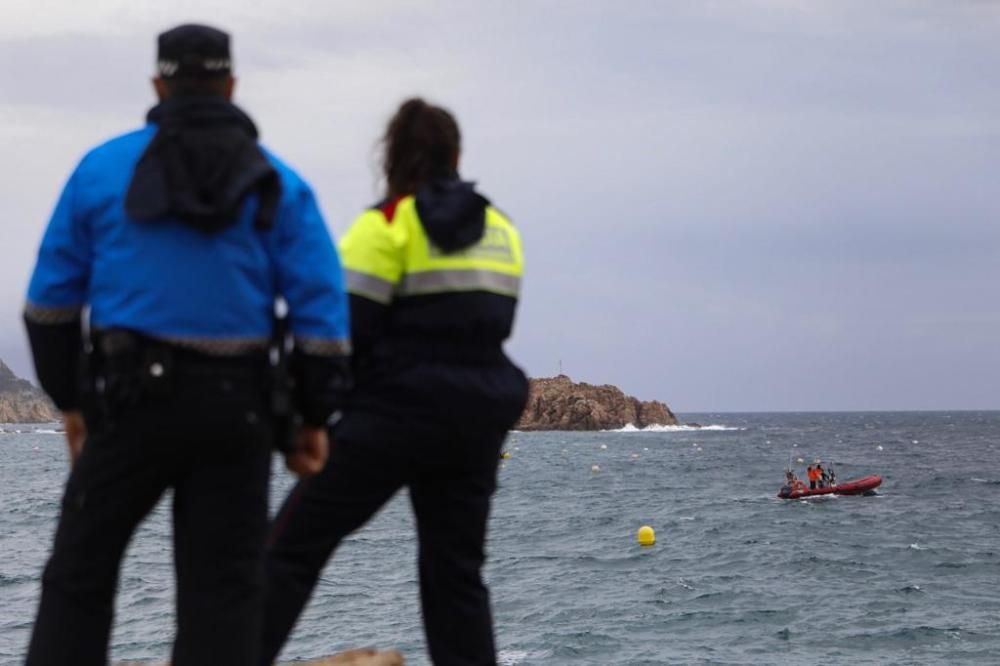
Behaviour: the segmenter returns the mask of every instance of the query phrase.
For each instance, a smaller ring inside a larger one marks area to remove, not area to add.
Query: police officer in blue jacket
[[[172,664],[256,664],[261,618],[262,551],[266,534],[270,451],[278,424],[271,407],[285,394],[273,371],[275,313],[279,296],[287,305],[287,328],[295,346],[288,362],[300,423],[285,454],[288,467],[304,476],[319,471],[326,459],[325,423],[341,403],[349,382],[349,320],[338,256],[309,186],[290,168],[258,145],[254,122],[230,101],[233,88],[228,34],[206,26],[184,25],[159,35],[156,89],[160,102],[148,114],[146,127],[113,139],[87,153],[70,177],[45,233],[29,290],[25,318],[39,380],[63,413],[72,465],[51,556],[44,571],[41,600],[27,659],[28,664],[106,664],[120,561],[131,534],[168,488],[173,490],[174,555],[177,579],[177,627]]]

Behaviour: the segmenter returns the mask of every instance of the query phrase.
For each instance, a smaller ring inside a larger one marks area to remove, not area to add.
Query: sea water
[[[487,578],[491,588],[500,661],[509,665],[556,664],[1000,664],[1000,412],[928,413],[700,414],[683,417],[712,427],[590,433],[515,433],[509,438],[489,534]],[[396,646],[411,664],[428,664],[419,613],[413,521],[404,491],[366,527],[344,543],[328,566],[284,655],[286,659],[323,655],[360,645]],[[67,468],[63,439],[49,427],[5,426],[0,437],[0,663],[20,663],[36,608],[41,568],[49,548]],[[167,657],[172,633],[173,580],[168,503],[164,501],[138,531],[123,567],[112,649],[115,659]],[[841,481],[875,472],[885,479],[877,495],[788,501],[775,498],[789,459],[803,476],[805,465],[818,459],[833,465]],[[274,500],[285,494],[292,478],[275,464]],[[645,549],[635,542],[641,524],[656,529],[656,545]]]

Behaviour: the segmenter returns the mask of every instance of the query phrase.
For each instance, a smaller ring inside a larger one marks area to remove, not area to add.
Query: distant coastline
[[[43,423],[54,422],[60,420],[60,415],[56,407],[42,391],[27,380],[17,377],[14,372],[0,359],[0,423]]]

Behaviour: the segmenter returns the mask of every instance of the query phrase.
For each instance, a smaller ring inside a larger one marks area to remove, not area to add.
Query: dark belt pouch
[[[101,332],[94,337],[94,376],[93,380],[98,399],[106,415],[113,416],[120,414],[124,410],[137,404],[140,396],[139,373],[139,339],[129,331],[112,329]]]
[[[173,351],[167,346],[153,342],[127,330],[119,329],[110,329],[99,332],[95,337],[94,344],[95,357],[94,380],[96,390],[107,413],[113,416],[135,406],[145,397],[164,397],[172,391],[175,372],[175,360]]]

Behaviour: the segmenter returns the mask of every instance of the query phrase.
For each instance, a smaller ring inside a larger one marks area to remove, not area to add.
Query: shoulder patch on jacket
[[[388,199],[376,206],[377,210],[383,213],[388,224],[392,224],[397,207],[404,197],[405,196],[399,196],[389,199]]]

